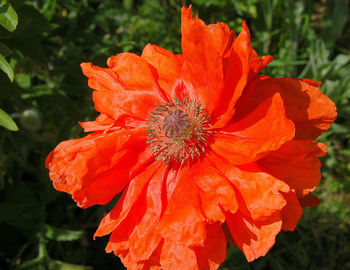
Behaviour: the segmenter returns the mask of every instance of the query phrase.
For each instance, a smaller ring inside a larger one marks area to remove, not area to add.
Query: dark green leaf
[[[29,88],[31,85],[31,79],[30,74],[26,73],[17,73],[15,79],[15,80],[20,87],[25,88]]]
[[[1,109],[0,110],[0,125],[8,129],[9,130],[14,131],[18,131],[18,128],[16,124],[13,120],[6,112]]]
[[[349,5],[347,0],[327,0],[328,10],[328,18],[322,32],[322,38],[325,42],[328,47],[332,47],[335,42],[342,32],[348,17]]]
[[[46,224],[45,227],[46,230],[45,235],[48,238],[52,240],[59,241],[71,241],[80,239],[84,234],[84,232],[82,231],[75,231],[62,229],[56,228]]]
[[[0,54],[0,69],[7,74],[7,75],[11,81],[12,82],[14,78],[14,74],[13,70],[11,66],[8,62],[4,57],[4,56]]]
[[[5,58],[11,54],[12,52],[12,51],[8,46],[1,42],[0,43],[0,55],[4,55],[2,56],[5,57]]]
[[[0,24],[9,31],[11,32],[15,30],[17,26],[18,22],[18,17],[16,12],[11,5],[11,4],[5,2],[5,4],[1,5],[0,8]]]
[[[289,66],[304,65],[308,62],[304,60],[280,60],[278,59],[273,61],[269,64],[269,67],[278,67]]]

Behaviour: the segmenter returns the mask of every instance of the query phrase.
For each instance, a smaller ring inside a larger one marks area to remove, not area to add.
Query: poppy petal
[[[224,88],[224,80],[223,59],[230,51],[235,35],[226,24],[220,23],[213,25],[207,25],[197,17],[193,18],[190,8],[182,7],[182,49],[184,62],[182,73],[187,84],[189,84],[196,90],[190,98],[194,99],[198,97],[211,115],[219,104]]]
[[[143,188],[136,200],[132,205],[130,210],[125,218],[120,222],[122,215],[120,215],[113,221],[114,225],[113,231],[106,249],[107,253],[113,251],[115,254],[123,256],[127,253],[128,258],[127,261],[138,262],[144,261],[149,259],[160,243],[162,239],[156,228],[162,212],[163,204],[161,195],[163,186],[163,181],[167,174],[164,166],[155,165],[149,168],[149,172],[153,172],[146,177],[140,175],[136,181],[145,179]],[[120,223],[115,227],[116,222]],[[124,198],[123,205],[125,202]]]
[[[98,237],[103,236],[109,234],[115,230],[127,217],[134,217],[130,212],[132,208],[141,197],[145,197],[147,184],[152,178],[156,172],[162,168],[164,169],[164,165],[158,162],[154,162],[146,167],[137,175],[133,178],[125,189],[122,195],[117,204],[102,220],[96,232],[95,233],[94,237]],[[128,228],[132,226],[127,226],[128,222],[124,222]]]
[[[207,25],[196,16],[194,19],[191,13],[191,8],[182,8],[182,48],[184,61],[182,74],[188,89],[194,88],[195,90],[189,91],[189,97],[193,99],[199,98],[213,118],[215,122],[211,129],[221,128],[230,120],[235,112],[235,105],[250,79],[263,69],[263,68],[274,59],[270,56],[264,56],[261,60],[257,55],[250,42],[250,33],[245,21],[242,24],[242,30],[238,37],[229,28],[226,24],[222,23]]]
[[[282,100],[279,94],[277,94],[260,104],[256,109],[242,119],[232,123],[219,131],[214,136],[214,142],[211,144],[211,148],[218,154],[228,160],[233,164],[243,164],[252,162],[268,152],[279,148],[284,143],[294,137],[294,126],[293,122],[286,118]]]
[[[281,213],[282,221],[283,219],[282,228],[285,231],[294,231],[300,218],[301,218],[303,211],[301,206],[294,191],[291,191],[287,193],[283,193],[284,198],[287,202],[286,206],[282,209]]]
[[[203,246],[199,247],[195,247],[194,250],[196,254],[198,267],[199,270],[211,270],[218,269],[219,265],[225,260],[227,247],[225,235],[221,227],[221,223],[215,223],[213,224],[207,224],[207,237],[205,241]]]
[[[205,217],[204,217],[200,206],[199,191],[195,183],[191,178],[193,172],[191,167],[182,167],[178,172],[175,186],[165,211],[159,224],[159,230],[162,236],[167,240],[188,246],[193,245],[203,244],[206,236],[205,227]]]
[[[147,188],[146,199],[145,203],[147,208],[146,212],[141,221],[137,226],[132,233],[129,238],[129,248],[130,256],[138,260],[145,260],[149,259],[153,252],[156,248],[162,239],[157,229],[157,225],[166,206],[166,200],[163,195],[164,190],[163,188],[168,176],[168,171],[162,166],[154,175],[150,181]]]
[[[144,152],[146,147],[144,130],[137,130],[129,131],[121,130],[109,134],[93,133],[83,138],[72,140],[62,142],[50,153],[46,160],[46,166],[50,171],[50,177],[56,189],[73,195],[73,199],[77,202],[78,206],[85,208],[97,204],[105,204],[121,191],[130,180],[129,175],[134,168],[147,161],[141,157],[141,153]]]
[[[85,132],[104,131],[107,130],[111,131],[112,130],[117,130],[121,128],[117,127],[113,127],[113,125],[115,121],[114,119],[105,114],[100,114],[96,119],[95,121],[79,122],[80,126],[84,129],[84,133]]]
[[[225,91],[223,92],[221,102],[216,111],[217,120],[212,127],[212,129],[223,128],[230,119],[231,119],[235,112],[235,104],[240,97],[248,82],[252,78],[259,72],[269,63],[273,60],[273,56],[263,56],[261,60],[253,48],[252,48],[250,40],[250,32],[244,20],[242,23],[242,29],[240,33],[233,43],[230,56],[226,61],[224,66],[225,74]]]
[[[195,166],[193,166],[191,178],[193,178],[196,185],[199,189],[199,193],[200,197],[201,207],[206,217],[210,222],[216,221],[225,222],[225,211],[229,211],[233,213],[237,211],[238,205],[235,196],[235,192],[230,181],[228,181],[222,173],[215,168],[209,159],[205,159]]]
[[[118,120],[115,120],[104,114],[100,114],[96,119],[95,121],[79,122],[80,126],[84,129],[84,132],[93,132],[97,131],[110,132],[114,131],[119,130],[122,128],[131,129],[147,129],[147,123],[146,121],[129,116],[125,115],[121,117],[120,116]]]
[[[235,189],[237,201],[239,202],[239,210],[244,212],[246,216],[251,217],[254,221],[258,221],[260,222],[265,221],[280,215],[281,210],[287,203],[282,193],[286,193],[290,191],[288,185],[269,174],[262,172],[260,168],[254,163],[242,166],[235,166],[228,162],[228,161],[213,153],[209,158],[216,166],[217,170],[221,171],[224,176],[231,182]]]
[[[90,63],[82,63],[81,66],[83,72],[89,79],[88,83],[90,87],[97,90],[93,92],[93,98],[96,110],[103,113],[116,120],[123,115],[128,115],[140,119],[146,119],[151,111],[159,104],[167,100],[167,96],[157,83],[157,74],[153,67],[147,63],[147,61],[136,55],[129,53],[122,53],[108,59],[108,64],[111,68],[102,68],[95,66]]]
[[[325,156],[327,149],[323,143],[318,143],[307,140],[292,140],[282,145],[280,149],[272,152],[257,162],[260,168],[265,171],[288,184],[296,193],[298,198],[302,197],[315,189],[318,185],[321,178],[320,170],[321,164],[319,157]]]
[[[171,52],[156,45],[148,44],[144,49],[141,56],[143,58],[150,64],[155,68],[158,74],[158,82],[161,87],[167,94],[169,99],[170,99],[176,96],[182,98],[184,94],[177,93],[178,85],[181,81],[182,63],[182,55],[176,55]]]
[[[193,249],[192,249],[187,246],[176,243],[169,241],[165,241],[161,251],[160,260],[160,264],[162,267],[162,269],[172,270],[176,270],[180,268],[186,270],[194,270],[198,269],[196,258],[196,255]]]
[[[161,253],[160,262],[162,269],[171,269],[175,270],[179,269],[198,270],[216,270],[226,257],[226,239],[219,223],[206,224],[207,236],[202,246],[189,247],[165,240]]]
[[[327,97],[316,87],[319,84],[310,80],[303,80],[288,78],[277,79],[268,77],[259,77],[250,84],[248,88],[244,93],[237,104],[237,112],[240,112],[242,115],[247,114],[259,105],[259,104],[279,92],[283,101],[287,117],[294,122],[296,131],[295,139],[315,139],[324,132],[327,131],[332,123],[337,118],[336,108],[333,102]]]
[[[302,207],[314,207],[319,205],[321,201],[320,200],[318,197],[310,193],[301,198],[299,198],[299,201]]]
[[[266,224],[255,224],[251,221],[243,216],[241,213],[238,212],[234,214],[228,213],[226,216],[226,221],[229,229],[233,238],[238,247],[242,250],[245,255],[248,262],[250,262],[260,257],[265,255],[270,249],[274,245],[276,236],[281,230],[282,222],[281,220],[271,221]]]
[[[116,207],[108,214],[108,218],[105,217],[95,235],[96,236],[112,231],[109,241],[106,247],[106,252],[113,252],[120,257],[125,266],[132,269],[142,269],[145,264],[150,263],[154,259],[153,254],[157,249],[162,239],[155,228],[157,224],[155,221],[160,218],[161,210],[158,206],[152,207],[152,199],[157,199],[157,204],[162,205],[156,197],[157,192],[152,196],[153,188],[159,189],[162,183],[164,168],[155,162],[149,166],[146,173],[142,173],[132,181],[133,187],[127,192],[134,193],[123,198],[121,203],[119,201]],[[126,201],[129,199],[134,200],[131,204]]]

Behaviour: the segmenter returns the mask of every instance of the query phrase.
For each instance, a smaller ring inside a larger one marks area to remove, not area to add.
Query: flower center
[[[168,165],[171,163],[179,163],[183,164],[186,161],[191,161],[200,158],[201,154],[205,152],[207,144],[207,140],[210,133],[208,130],[210,117],[206,112],[200,102],[188,100],[186,97],[182,102],[179,98],[174,97],[172,102],[158,105],[152,113],[148,120],[147,137],[148,148],[152,149],[152,153],[156,156],[156,160],[160,160]]]
[[[190,119],[188,118],[188,114],[180,110],[177,110],[170,113],[168,113],[163,122],[163,128],[166,136],[169,137],[174,138],[182,135],[186,133],[186,129],[190,127]]]

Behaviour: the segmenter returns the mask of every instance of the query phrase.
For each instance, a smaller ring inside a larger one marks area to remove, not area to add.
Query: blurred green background
[[[54,190],[44,165],[45,157],[60,141],[83,136],[77,121],[93,120],[96,116],[86,78],[82,74],[79,63],[90,61],[103,67],[108,57],[124,51],[131,51],[139,54],[148,42],[162,46],[176,53],[180,53],[180,10],[182,5],[189,5],[190,1],[138,0],[45,0],[0,0],[0,126],[0,158],[0,269],[124,269],[118,258],[103,251],[108,237],[92,240],[92,236],[102,218],[113,205],[93,207],[85,210],[79,209],[68,195]],[[192,0],[193,8],[206,23],[225,22],[239,34],[242,17],[246,19],[251,30],[253,45],[259,55],[270,54],[277,59],[264,70],[264,74],[279,77],[304,77],[323,81],[322,90],[337,104],[339,117],[330,130],[318,139],[329,146],[328,154],[323,160],[323,180],[316,192],[323,202],[318,208],[307,209],[295,232],[282,232],[277,238],[276,244],[267,256],[248,264],[240,251],[230,246],[223,269],[350,269],[350,102],[350,27],[349,0]]]

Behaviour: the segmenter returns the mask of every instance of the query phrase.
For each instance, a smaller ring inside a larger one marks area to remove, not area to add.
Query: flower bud
[[[25,128],[31,131],[35,131],[39,129],[41,126],[41,119],[40,112],[37,110],[33,108],[29,109],[27,109],[23,111],[20,117],[20,121],[21,123],[24,127]]]

